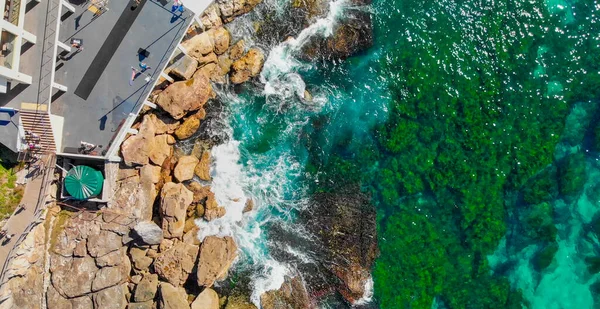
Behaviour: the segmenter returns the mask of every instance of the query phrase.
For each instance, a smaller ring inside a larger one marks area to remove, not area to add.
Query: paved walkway
[[[8,220],[4,227],[7,235],[15,234],[9,242],[4,238],[0,239],[0,285],[4,283],[4,277],[6,268],[10,261],[9,259],[13,249],[16,245],[22,241],[33,225],[34,222],[39,218],[42,213],[44,202],[39,203],[40,193],[41,190],[47,190],[43,187],[45,181],[48,186],[49,179],[52,175],[53,168],[49,167],[48,172],[51,174],[38,173],[26,186],[23,198],[22,199],[20,205],[25,205],[25,208],[21,210],[18,209]],[[51,159],[45,158],[45,161],[53,167],[55,160],[52,155]],[[42,199],[46,200],[46,196],[42,196]]]

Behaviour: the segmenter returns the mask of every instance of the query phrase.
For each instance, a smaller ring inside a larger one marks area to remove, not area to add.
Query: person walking
[[[180,1],[181,0],[174,0],[171,10],[172,14],[173,12],[174,17],[179,17],[175,14],[178,13],[176,12],[183,13],[185,9],[184,8]],[[181,15],[182,14],[178,15],[181,16]]]
[[[143,73],[147,70],[151,69],[151,67],[150,67],[144,62],[139,62],[139,66],[141,70],[141,73]]]

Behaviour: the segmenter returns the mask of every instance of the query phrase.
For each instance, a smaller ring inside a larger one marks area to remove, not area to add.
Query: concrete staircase
[[[39,104],[23,103],[19,112],[20,116],[20,121],[23,126],[25,133],[24,139],[29,143],[39,145],[34,149],[29,149],[29,153],[48,153],[56,151],[55,139],[53,133],[52,127],[46,105]]]

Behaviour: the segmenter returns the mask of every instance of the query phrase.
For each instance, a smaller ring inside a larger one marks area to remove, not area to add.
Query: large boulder
[[[250,48],[246,54],[239,59],[234,62],[232,66],[232,72],[230,78],[231,82],[235,84],[239,84],[248,81],[252,77],[257,76],[260,72],[264,63],[264,55],[262,51],[256,48]]]
[[[154,270],[160,277],[175,286],[181,286],[186,282],[196,263],[198,256],[199,247],[182,242],[177,242],[173,247],[160,254],[154,263]]]
[[[159,304],[158,308],[163,309],[191,309],[187,301],[187,295],[184,289],[179,287],[176,287],[166,282],[161,282],[159,286],[159,291],[160,296],[158,304]]]
[[[213,52],[214,48],[214,42],[210,32],[207,31],[194,36],[186,41],[182,42],[182,47],[186,50],[188,55],[196,59],[197,60],[203,56]]]
[[[315,307],[312,304],[308,293],[302,279],[298,276],[291,278],[286,275],[284,282],[281,287],[277,290],[268,291],[261,295],[260,299],[261,301],[261,307],[264,309],[307,309]]]
[[[152,258],[147,256],[146,253],[147,254],[146,250],[144,250],[140,248],[135,247],[131,247],[129,253],[131,257],[131,261],[133,264],[134,269],[140,272],[146,272],[148,271],[150,266],[153,262]]]
[[[222,217],[225,215],[226,211],[224,207],[219,206],[215,197],[214,193],[209,191],[206,198],[204,212],[204,218],[209,221]]]
[[[188,117],[184,122],[175,132],[176,137],[180,140],[183,140],[188,138],[192,136],[197,131],[200,126],[200,119],[197,117]]]
[[[345,9],[343,18],[338,21],[334,26],[332,35],[326,37],[320,36],[313,36],[309,42],[303,49],[303,56],[311,60],[318,58],[334,59],[341,58],[346,58],[357,54],[371,47],[373,43],[373,34],[371,17],[371,13],[364,8],[372,2],[369,0],[350,0]],[[306,24],[310,24],[319,18],[323,18],[329,13],[330,7],[330,1],[321,0],[298,2],[300,10],[305,12],[304,19]]]
[[[177,181],[181,182],[186,181],[192,179],[194,174],[195,168],[199,161],[196,157],[192,156],[182,156],[178,161],[174,171],[174,176]]]
[[[108,288],[96,293],[92,296],[94,307],[92,308],[113,309],[123,309],[127,306],[127,302],[125,296],[124,287],[120,285],[115,285],[115,286]]]
[[[198,61],[190,56],[184,54],[181,58],[176,61],[171,67],[170,74],[174,75],[181,79],[186,80],[191,78],[195,72],[198,66]]]
[[[148,114],[154,123],[156,131],[155,134],[159,135],[162,134],[173,134],[180,125],[180,121],[174,119],[167,114],[156,110],[153,114]]]
[[[113,232],[105,230],[100,230],[97,234],[95,233],[91,235],[87,238],[87,247],[89,255],[93,257],[100,257],[105,255],[109,253],[120,249],[122,245],[121,241],[121,237],[117,234]]]
[[[140,220],[151,220],[152,216],[152,210],[157,193],[152,177],[147,177],[133,176],[135,177],[130,177],[118,183],[116,187],[116,191],[109,206],[111,210],[129,214]]]
[[[210,288],[206,288],[201,292],[193,302],[190,309],[219,309],[219,296],[215,291]]]
[[[226,237],[222,238],[214,236],[208,236],[203,240],[201,247],[200,256],[198,264],[197,276],[198,284],[205,287],[211,287],[216,280],[221,280],[225,278],[231,265],[237,256],[237,246],[232,237]]]
[[[201,156],[201,158],[197,164],[194,169],[194,173],[202,180],[209,181],[213,180],[212,179],[210,175],[210,169],[211,161],[210,152],[208,151],[204,151]]]
[[[173,151],[173,146],[176,142],[172,135],[166,134],[162,134],[154,137],[152,143],[151,152],[149,155],[150,160],[155,164],[159,166],[163,164],[164,160],[172,155]]]
[[[214,52],[218,55],[220,55],[224,53],[228,50],[231,40],[231,36],[228,30],[223,27],[218,27],[220,28],[212,29],[210,30],[213,38],[214,46]]]
[[[170,182],[164,185],[161,192],[161,204],[160,208],[162,219],[162,228],[164,232],[164,237],[169,238],[175,238],[182,237],[186,216],[186,211],[192,202],[193,198],[193,193],[186,188],[183,184],[179,183],[177,184]]]
[[[370,198],[361,193],[360,190],[351,188],[343,192],[314,194],[312,208],[301,213],[299,218],[312,234],[316,236],[314,244],[314,249],[318,255],[323,257],[323,262],[319,266],[324,268],[323,273],[329,272],[337,290],[349,303],[353,303],[364,296],[366,283],[371,279],[370,274],[374,261],[378,254],[375,208],[370,204]]]
[[[128,137],[121,146],[121,153],[126,165],[130,166],[135,164],[144,165],[149,163],[148,159],[152,151],[154,136],[156,132],[156,127],[155,123],[151,117],[147,115],[145,115],[138,130],[138,134]]]
[[[92,292],[92,283],[98,270],[94,258],[88,256],[81,258],[67,258],[57,255],[53,255],[51,259],[50,271],[51,273],[51,282],[56,291],[66,298],[73,298],[86,295]]]
[[[216,28],[222,26],[223,23],[220,16],[220,11],[219,7],[216,2],[215,4],[214,1],[210,6],[205,9],[200,18],[202,25],[204,29],[209,29]]]
[[[175,119],[181,119],[189,112],[198,110],[204,105],[213,94],[213,90],[208,78],[205,76],[195,74],[191,80],[176,82],[170,85],[162,92],[158,96],[155,103],[171,115]]]
[[[251,11],[255,6],[262,2],[262,0],[217,0],[216,2],[219,8],[223,22],[227,23],[232,21],[236,16],[239,16]]]
[[[163,230],[155,223],[151,221],[144,221],[138,223],[134,228],[134,230],[144,243],[151,245],[159,245],[163,238]]]
[[[153,300],[156,294],[158,286],[159,281],[158,279],[158,275],[154,274],[145,274],[141,281],[137,284],[135,290],[133,300],[136,302],[145,302]]]

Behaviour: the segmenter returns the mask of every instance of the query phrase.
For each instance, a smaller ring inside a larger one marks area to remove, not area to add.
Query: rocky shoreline
[[[166,71],[176,82],[161,81],[148,99],[160,108],[144,110],[133,128],[137,133],[127,137],[121,146],[122,163],[110,165],[117,181],[111,202],[104,208],[96,210],[94,205],[79,205],[90,210],[74,212],[70,209],[56,205],[48,209],[45,221],[30,233],[11,269],[8,282],[0,289],[0,308],[114,308],[145,309],[158,308],[181,309],[255,309],[247,294],[235,291],[226,295],[226,289],[215,288],[215,282],[225,279],[239,252],[234,238],[210,236],[200,240],[196,220],[210,221],[223,217],[227,210],[219,204],[211,187],[211,149],[221,141],[219,137],[202,131],[209,118],[207,111],[219,104],[212,84],[238,85],[258,77],[266,58],[261,48],[250,46],[242,39],[233,42],[231,33],[222,25],[252,10],[260,1],[219,0],[207,9],[201,19],[200,28],[192,26],[181,45],[186,52],[176,56]],[[337,291],[348,303],[353,303],[362,296],[376,252],[375,211],[365,217],[363,211],[342,206],[330,217],[325,207],[344,204],[331,197],[315,197],[322,204],[318,219],[307,219],[308,223],[321,230],[314,230],[325,246],[351,246],[356,239],[364,236],[367,247],[343,251],[330,250],[323,254],[337,263],[324,267],[339,280]],[[318,298],[313,296],[302,275],[287,276],[280,290],[266,292],[261,297],[261,307],[266,309],[287,308],[315,308]],[[350,234],[348,238],[330,237],[322,230],[330,228]],[[354,222],[364,217],[369,219],[358,234],[353,234]],[[253,199],[246,199],[244,212],[254,211]],[[341,58],[349,56],[333,48],[331,56]],[[194,146],[187,152],[177,145],[191,142]],[[326,44],[331,47],[342,46],[323,41],[315,46]],[[365,34],[371,38],[370,19]],[[363,203],[365,199],[354,199],[358,204]],[[350,222],[341,225],[335,222]]]

